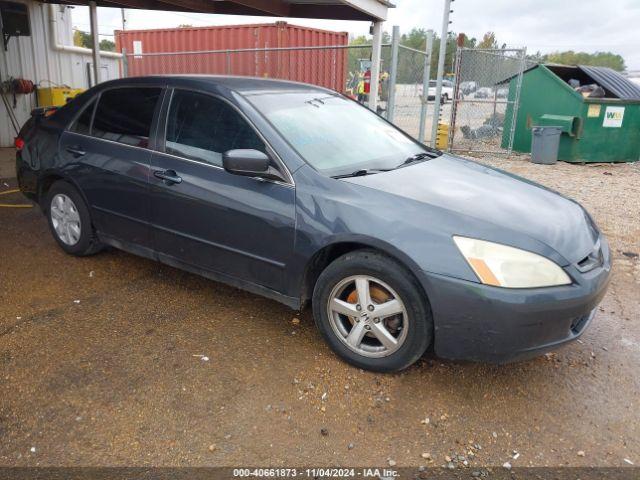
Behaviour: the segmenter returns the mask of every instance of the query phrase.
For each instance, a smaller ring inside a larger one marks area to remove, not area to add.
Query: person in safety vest
[[[377,107],[377,113],[381,114],[385,112],[387,109],[390,92],[389,91],[389,72],[383,72],[380,76],[379,83],[379,99],[380,101]]]
[[[371,70],[368,68],[362,75],[362,79],[359,85],[358,92],[358,101],[364,104],[368,102],[369,95],[370,91],[371,81]]]
[[[352,99],[357,99],[359,79],[359,73],[350,72],[348,82],[347,80],[346,86],[345,95]]]

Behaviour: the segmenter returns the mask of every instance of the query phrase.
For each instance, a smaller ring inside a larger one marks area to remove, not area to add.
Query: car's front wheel
[[[102,249],[102,245],[99,241],[93,228],[88,208],[82,197],[72,185],[64,181],[60,180],[53,184],[47,193],[45,206],[45,210],[51,231],[56,241],[65,252],[78,256],[92,255]]]
[[[422,290],[408,270],[394,260],[378,252],[367,250],[360,250],[343,255],[330,264],[321,274],[314,289],[313,304],[314,319],[322,335],[334,351],[349,363],[365,369],[377,371],[396,371],[406,368],[420,358],[431,343],[432,335],[432,321],[428,303]]]

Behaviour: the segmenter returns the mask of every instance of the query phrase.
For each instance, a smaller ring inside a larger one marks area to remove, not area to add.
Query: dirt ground
[[[552,354],[526,362],[502,366],[442,361],[428,356],[403,373],[390,375],[368,373],[341,363],[323,343],[307,310],[299,314],[275,302],[117,251],[109,251],[86,259],[67,256],[56,246],[38,209],[0,209],[0,465],[281,466],[376,465],[418,466],[451,464],[458,468],[492,465],[535,466],[625,466],[640,463],[640,211],[640,165],[579,166],[575,165],[537,166],[520,159],[493,158],[481,160],[542,183],[583,202],[610,240],[614,258],[614,275],[610,289],[593,323],[581,339]],[[2,201],[24,201],[18,195]]]

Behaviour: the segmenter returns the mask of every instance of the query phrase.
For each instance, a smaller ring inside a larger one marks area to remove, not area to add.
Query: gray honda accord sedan
[[[428,148],[366,108],[330,90],[300,83],[252,78],[201,76],[155,76],[123,79],[99,84],[58,110],[35,110],[16,140],[18,180],[23,193],[40,204],[58,246],[71,255],[90,255],[112,246],[275,299],[297,310],[311,302],[315,322],[324,339],[339,356],[358,367],[379,371],[396,371],[413,364],[428,348],[444,358],[502,362],[534,356],[577,338],[584,332],[606,290],[611,268],[609,246],[588,213],[577,203],[543,187],[494,168]]]

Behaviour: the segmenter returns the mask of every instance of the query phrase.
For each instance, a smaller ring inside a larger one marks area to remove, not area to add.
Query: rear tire
[[[381,372],[399,371],[411,365],[421,357],[432,342],[433,323],[427,299],[414,277],[408,270],[390,257],[372,250],[359,250],[343,255],[330,264],[321,274],[315,286],[313,296],[313,311],[315,323],[329,346],[343,359],[351,364],[364,369]]]
[[[99,252],[103,247],[95,233],[88,208],[83,198],[75,188],[67,182],[60,180],[54,183],[47,193],[44,208],[52,234],[57,243],[66,253],[77,256],[87,256]]]

